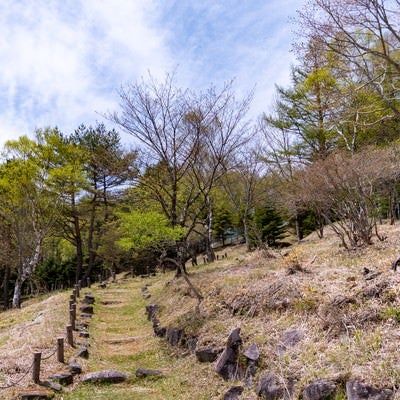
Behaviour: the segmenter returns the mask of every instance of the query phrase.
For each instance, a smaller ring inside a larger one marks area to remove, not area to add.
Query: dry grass
[[[314,234],[287,250],[247,253],[240,246],[227,249],[228,257],[211,264],[189,267],[191,281],[200,289],[204,298],[199,313],[195,313],[196,299],[183,279],[175,279],[171,273],[144,280],[140,279],[121,280],[104,290],[96,289],[96,312],[90,327],[91,335],[91,357],[84,367],[89,371],[114,368],[133,374],[137,367],[161,369],[165,374],[164,378],[145,381],[133,377],[126,383],[114,386],[75,386],[75,390],[63,394],[64,400],[83,399],[124,399],[128,396],[138,399],[219,399],[229,386],[218,377],[210,364],[198,364],[194,355],[183,349],[170,348],[163,340],[153,336],[151,326],[144,313],[146,302],[141,295],[141,287],[148,282],[152,302],[159,304],[159,317],[163,326],[183,327],[188,334],[198,336],[200,345],[223,347],[232,328],[241,327],[244,347],[257,342],[261,353],[260,368],[254,382],[265,372],[274,372],[283,378],[295,380],[294,398],[299,398],[303,386],[317,379],[325,378],[343,382],[350,377],[380,387],[399,388],[400,384],[400,360],[397,354],[400,322],[400,274],[390,270],[391,262],[398,257],[400,250],[400,226],[384,226],[380,229],[389,239],[350,253],[340,248],[338,239],[329,231],[322,241]],[[49,299],[27,305],[22,310],[0,314],[0,344],[2,368],[6,365],[28,365],[30,361],[24,358],[34,348],[51,349],[54,337],[64,330],[67,304],[67,294],[59,294]],[[301,340],[292,346],[286,342],[285,335],[294,329],[301,333]],[[243,399],[255,399],[254,386],[245,390]],[[395,399],[400,399],[396,392]]]

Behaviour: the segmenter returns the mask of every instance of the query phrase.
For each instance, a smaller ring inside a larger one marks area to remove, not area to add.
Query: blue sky
[[[37,127],[58,126],[64,133],[70,133],[82,123],[89,125],[102,120],[101,113],[118,110],[118,89],[125,83],[146,77],[148,72],[161,79],[167,73],[176,70],[177,84],[197,90],[235,78],[236,93],[242,95],[255,88],[255,95],[251,110],[254,117],[270,108],[276,83],[284,85],[289,82],[290,65],[294,62],[294,56],[289,50],[294,38],[294,27],[289,20],[302,5],[303,0],[178,0],[0,0],[0,144],[24,134],[31,135]]]

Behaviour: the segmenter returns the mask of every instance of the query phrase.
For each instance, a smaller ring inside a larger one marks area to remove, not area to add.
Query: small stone
[[[162,372],[158,370],[157,370],[138,368],[135,373],[136,377],[141,377],[154,376],[158,376],[162,375]]]
[[[285,392],[285,386],[283,381],[275,375],[271,373],[268,373],[262,376],[257,387],[257,396],[267,400],[276,400],[284,398]]]
[[[337,386],[335,382],[320,380],[322,381],[317,381],[310,384],[304,388],[303,393],[303,400],[328,400],[332,398],[336,390]]]
[[[81,350],[80,348],[76,354],[76,357],[85,358],[83,359],[88,359],[89,357],[89,353],[87,348],[81,348]]]
[[[201,348],[196,350],[195,353],[196,357],[199,362],[214,362],[218,357],[218,356],[222,351],[222,349],[218,349],[210,347],[206,347],[208,348]]]
[[[92,318],[92,315],[90,314],[83,313],[82,315],[81,313],[81,318],[90,319]]]
[[[150,304],[146,306],[146,311],[148,318],[149,321],[152,321],[155,317],[156,313],[158,310],[158,305],[154,304]]]
[[[348,400],[362,400],[366,399],[371,400],[388,400],[392,398],[394,393],[391,389],[380,389],[373,387],[367,385],[359,382],[353,381],[348,381],[346,384],[346,392]]]
[[[79,308],[82,313],[87,314],[92,314],[94,313],[94,309],[92,305],[84,305]]]
[[[53,398],[54,397],[54,393],[51,393],[47,392],[47,393],[35,391],[35,392],[24,393],[20,393],[19,395],[19,399],[22,400],[48,400]]]
[[[83,373],[82,372],[82,367],[74,360],[70,362],[67,368],[69,369],[69,371],[74,375]]]
[[[62,390],[62,386],[58,383],[57,382],[49,381],[45,380],[47,381],[41,381],[41,385],[46,387],[54,391],[58,392]]]
[[[128,375],[124,373],[114,370],[104,370],[106,371],[102,371],[90,373],[83,376],[82,381],[83,382],[96,382],[101,383],[99,382],[110,383],[117,383],[125,381],[128,377]]]
[[[241,394],[243,393],[244,389],[242,386],[232,386],[224,395],[223,400],[238,400]]]
[[[260,355],[259,350],[257,344],[253,343],[254,344],[250,345],[248,349],[243,353],[246,358],[253,361],[257,361],[258,360]]]
[[[76,342],[74,343],[78,346],[87,348],[91,346],[90,343],[86,342]]]
[[[149,293],[145,293],[142,295],[143,299],[147,299],[151,298],[151,294]]]
[[[71,374],[61,373],[59,374],[54,374],[49,376],[49,379],[53,381],[55,381],[61,385],[69,385],[73,383],[73,375]]]
[[[94,304],[95,300],[94,296],[89,295],[85,295],[83,299],[82,298],[82,303],[87,304]]]
[[[166,334],[166,339],[171,346],[178,346],[182,338],[184,333],[183,330],[171,327],[167,329]]]
[[[89,338],[90,336],[89,332],[85,331],[83,331],[79,333],[79,337],[84,338]]]
[[[160,327],[162,328],[156,327],[154,327],[154,332],[157,337],[164,337],[166,336],[167,328],[165,327]]]

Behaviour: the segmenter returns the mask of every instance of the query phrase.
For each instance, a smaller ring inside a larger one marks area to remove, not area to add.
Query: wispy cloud
[[[149,71],[158,78],[177,67],[179,83],[198,89],[236,77],[237,91],[244,93],[257,85],[253,114],[267,109],[276,82],[283,84],[287,80],[291,56],[288,52],[291,35],[288,18],[301,3],[295,0],[271,1],[256,0],[247,2],[237,0],[223,1],[101,0],[1,0],[0,5],[0,143],[23,134],[31,134],[36,127],[57,126],[69,133],[81,123],[93,124],[100,116],[96,113],[116,109],[118,101],[117,90],[122,83],[138,79]]]

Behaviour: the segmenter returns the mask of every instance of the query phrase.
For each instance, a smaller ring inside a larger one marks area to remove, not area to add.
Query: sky
[[[239,98],[254,89],[254,97],[250,112],[252,118],[271,109],[276,84],[287,86],[290,81],[290,67],[296,60],[290,49],[295,37],[292,20],[304,0],[41,0],[0,0],[0,144],[23,135],[32,136],[36,128],[57,127],[66,134],[72,133],[80,124],[95,125],[98,121],[113,127],[102,115],[119,110],[118,89],[130,82],[135,82],[150,75],[162,80],[167,73],[175,72],[177,86],[199,90],[234,79],[234,88]],[[126,142],[130,137],[122,135]]]

